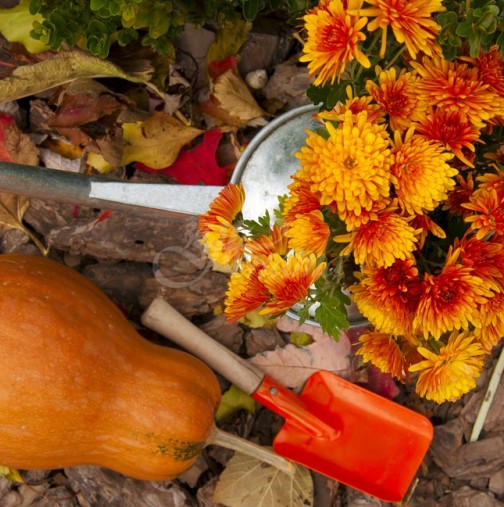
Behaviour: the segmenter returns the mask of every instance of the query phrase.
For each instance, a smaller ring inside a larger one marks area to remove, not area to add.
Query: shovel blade
[[[347,381],[329,372],[317,372],[309,378],[300,397],[312,413],[337,430],[330,439],[327,435],[318,437],[288,418],[273,442],[274,449],[279,454],[349,486],[388,502],[399,502],[406,493],[428,449],[433,437],[433,426],[426,417]]]

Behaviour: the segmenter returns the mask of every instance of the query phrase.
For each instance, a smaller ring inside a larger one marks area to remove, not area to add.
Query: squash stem
[[[280,456],[268,448],[258,445],[238,436],[224,431],[215,427],[205,442],[209,445],[218,445],[241,453],[269,464],[290,475],[294,475],[295,471],[294,463]]]

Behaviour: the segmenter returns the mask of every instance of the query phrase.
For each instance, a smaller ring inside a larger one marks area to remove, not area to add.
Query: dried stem
[[[223,431],[215,426],[207,440],[207,445],[218,445],[241,453],[269,464],[290,475],[294,475],[295,468],[293,463],[280,456],[273,451],[266,447],[260,446],[233,434]]]

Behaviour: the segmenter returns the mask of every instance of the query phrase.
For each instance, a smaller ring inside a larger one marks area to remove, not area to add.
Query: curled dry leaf
[[[0,102],[15,100],[32,95],[81,78],[120,78],[136,83],[149,81],[150,73],[135,75],[127,73],[111,62],[81,51],[63,51],[50,58],[36,63],[17,67],[10,76],[0,80]]]
[[[29,206],[29,200],[27,197],[14,195],[5,193],[0,193],[0,226],[17,229],[22,231],[29,236],[43,254],[46,255],[48,250],[29,229],[26,228],[23,223],[23,217]]]
[[[216,120],[218,124],[225,124],[237,127],[242,127],[246,125],[255,126],[264,126],[267,122],[264,117],[268,114],[258,105],[246,84],[240,76],[234,71],[230,69],[217,77],[213,83],[212,95],[210,101],[202,105],[202,111],[206,112]]]
[[[203,133],[201,130],[185,125],[164,112],[157,112],[144,122],[128,123],[123,124],[123,139],[125,143],[122,164],[126,165],[132,162],[140,162],[153,169],[163,169],[174,163],[182,147]]]
[[[267,464],[239,453],[235,453],[222,473],[215,489],[213,502],[230,507],[313,507],[313,482],[309,470],[296,464],[296,470],[293,476],[287,474]]]

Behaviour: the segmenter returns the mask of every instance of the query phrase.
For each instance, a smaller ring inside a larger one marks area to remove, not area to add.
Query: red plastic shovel
[[[340,482],[389,502],[400,501],[406,493],[431,443],[433,431],[430,421],[423,416],[391,401],[344,380],[331,372],[319,371],[308,379],[302,392],[298,395],[279,384],[211,338],[181,315],[162,299],[158,298],[153,301],[142,317],[144,324],[190,351],[259,402],[284,418],[285,422],[273,442],[274,450],[281,455]]]

